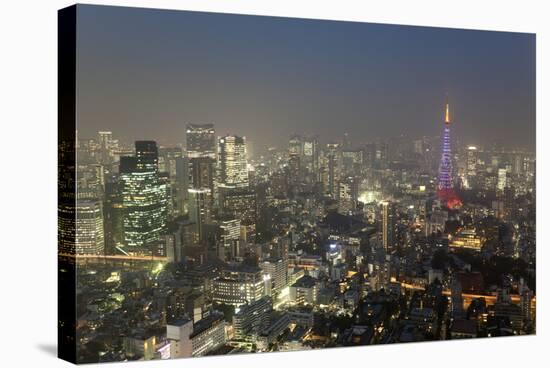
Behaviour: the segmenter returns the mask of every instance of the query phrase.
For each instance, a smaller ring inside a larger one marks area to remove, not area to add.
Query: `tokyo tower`
[[[450,127],[451,123],[449,113],[449,104],[446,102],[445,115],[445,122],[442,143],[442,153],[439,167],[438,188],[437,192],[438,198],[450,208],[457,208],[461,206],[462,202],[455,193],[454,188],[452,174],[452,164],[451,141],[451,134]]]

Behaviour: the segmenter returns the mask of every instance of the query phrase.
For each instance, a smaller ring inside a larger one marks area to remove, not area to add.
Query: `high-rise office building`
[[[468,146],[467,149],[467,175],[472,177],[476,175],[477,171],[477,153],[478,151],[476,146]]]
[[[135,167],[136,171],[158,171],[158,149],[155,141],[135,141],[135,149],[136,153],[135,156],[136,160]]]
[[[381,230],[382,234],[382,242],[383,248],[387,251],[391,250],[394,245],[395,237],[395,217],[396,217],[394,204],[388,201],[383,201],[381,204],[381,218],[382,226]]]
[[[359,192],[359,180],[354,177],[349,177],[339,182],[339,188],[338,198],[339,204],[339,212],[343,214],[349,214],[350,212],[355,210],[358,202]]]
[[[60,253],[66,254],[87,255],[104,255],[105,241],[102,202],[96,199],[77,199],[74,205],[65,204],[58,207],[58,232]]]
[[[113,158],[113,154],[112,150],[113,146],[113,139],[111,131],[99,131],[98,134],[99,156],[99,163],[106,165],[111,163]]]
[[[187,193],[182,193],[182,190],[187,191],[187,187],[182,188],[179,181],[180,177],[179,174],[180,166],[179,162],[184,159],[182,149],[178,147],[159,147],[158,165],[158,169],[160,177],[166,179],[167,183],[168,199],[168,214],[172,217],[178,216],[184,214],[184,204],[183,202],[186,197]]]
[[[213,124],[188,124],[186,131],[186,146],[188,157],[209,157],[215,159],[216,157],[215,128]]]
[[[247,189],[242,189],[224,188],[222,187],[220,191],[220,205],[223,215],[227,217],[240,219],[242,224],[249,225],[257,223],[257,197],[255,192]]]
[[[294,154],[290,154],[288,164],[289,180],[291,184],[296,185],[301,181],[301,156],[293,153]]]
[[[124,220],[124,233],[126,245],[130,247],[143,247],[159,241],[166,226],[167,218],[167,195],[166,182],[159,177],[157,164],[158,160],[156,145],[153,141],[138,141],[136,145],[136,157],[122,157],[120,164],[120,178],[122,185],[122,203],[125,211]]]
[[[326,155],[327,161],[328,183],[328,193],[332,198],[337,199],[338,195],[338,184],[340,179],[341,169],[341,153],[339,144],[335,143],[328,143],[327,146],[327,151]]]
[[[105,243],[104,242],[104,231],[103,210],[101,202],[96,199],[87,199],[85,200],[77,199],[76,224],[76,254],[89,254],[102,255],[104,252]]]
[[[241,223],[240,219],[226,219],[220,221],[219,225],[221,233],[220,236],[220,240],[218,246],[218,257],[223,261],[227,261],[239,256],[240,256],[240,252],[239,245],[240,239]]]
[[[344,173],[349,175],[350,174],[358,174],[363,166],[363,154],[364,154],[363,150],[357,149],[355,150],[349,149],[342,151],[342,168]]]
[[[247,188],[249,184],[247,163],[246,144],[246,137],[232,136],[231,135],[219,138],[218,143],[218,160],[220,184],[223,186],[231,188]]]
[[[210,206],[212,194],[209,188],[202,188],[196,189],[191,187],[188,191],[188,202],[189,218],[194,224],[199,241],[203,241],[205,236],[205,225],[211,222],[211,206]]]
[[[304,148],[303,141],[302,137],[295,135],[290,138],[288,147],[288,151],[289,155],[296,155],[300,157],[302,156],[304,152]]]
[[[498,194],[503,194],[508,182],[508,173],[506,169],[507,168],[499,168],[497,172],[497,185],[496,189]]]
[[[176,159],[176,172],[175,185],[174,198],[175,204],[174,206],[176,214],[181,215],[187,212],[187,208],[186,205],[188,196],[189,182],[189,161],[187,157],[180,157]]]
[[[195,189],[204,188],[209,188],[213,193],[214,189],[215,165],[215,160],[210,157],[193,157],[189,159],[190,179],[190,186]]]
[[[317,138],[314,137],[304,138],[303,149],[304,163],[305,167],[316,175],[319,167],[319,153],[318,142]]]
[[[210,213],[212,213],[214,204],[215,188],[215,160],[210,157],[190,157],[188,166],[189,172],[189,186],[188,195],[189,211],[192,211],[192,206],[197,204],[192,201],[196,201],[197,197],[194,193],[200,193],[200,206],[205,207],[200,210],[206,214],[208,219],[210,218]],[[192,216],[194,215],[190,212]]]
[[[158,150],[158,171],[168,173],[171,178],[176,176],[176,162],[178,158],[183,157],[183,150],[179,147],[160,147]]]

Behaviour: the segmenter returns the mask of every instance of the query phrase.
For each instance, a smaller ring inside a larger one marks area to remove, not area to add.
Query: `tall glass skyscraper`
[[[229,135],[224,137],[219,138],[218,145],[218,160],[220,184],[227,187],[240,188],[247,188],[249,184],[248,178],[246,141],[246,137],[233,136]]]
[[[155,141],[135,141],[136,161],[136,171],[158,171],[158,151],[157,146]]]
[[[216,155],[215,130],[213,124],[188,124],[186,131],[186,138],[187,152],[189,157],[210,157],[215,159]]]
[[[156,143],[152,141],[137,141],[136,146],[136,157],[121,157],[120,170],[120,179],[122,183],[122,201],[125,213],[123,222],[125,244],[129,247],[141,247],[150,245],[160,240],[162,233],[166,226],[167,216],[167,198],[166,181],[160,179],[157,165],[158,159]]]
[[[395,239],[395,207],[391,202],[387,201],[383,201],[381,204],[382,234],[382,240],[383,248],[387,251],[391,250],[393,246]]]

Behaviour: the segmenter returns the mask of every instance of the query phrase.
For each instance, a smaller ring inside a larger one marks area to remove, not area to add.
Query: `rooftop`
[[[314,287],[317,283],[317,279],[313,278],[312,276],[306,275],[296,281],[292,286],[293,287],[310,288]]]

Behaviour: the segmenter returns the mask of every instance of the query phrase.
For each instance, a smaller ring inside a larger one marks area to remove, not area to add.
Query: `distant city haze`
[[[83,5],[78,7],[77,62],[77,126],[80,137],[96,137],[99,130],[109,130],[126,142],[142,139],[152,139],[163,145],[185,144],[185,128],[188,123],[214,123],[217,135],[234,134],[247,137],[257,151],[269,146],[286,146],[290,134],[317,134],[323,142],[339,140],[346,131],[356,146],[375,139],[404,135],[414,137],[439,135],[442,131],[446,98],[450,103],[453,134],[465,144],[487,144],[496,142],[519,148],[535,149],[535,36],[531,34],[480,31],[252,16]]]

